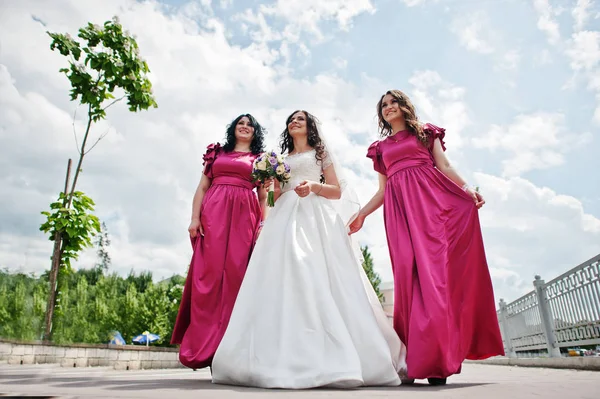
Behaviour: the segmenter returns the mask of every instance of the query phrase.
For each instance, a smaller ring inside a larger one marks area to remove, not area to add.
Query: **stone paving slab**
[[[183,369],[118,371],[108,367],[64,368],[54,365],[12,365],[0,363],[0,399],[9,395],[25,395],[61,399],[84,398],[88,399],[121,398],[199,399],[210,398],[220,399],[246,397],[251,398],[290,398],[294,399],[315,398],[400,398],[427,399],[431,398],[458,399],[480,398],[487,399],[511,399],[524,398],[597,399],[600,391],[600,373],[592,371],[566,370],[535,368],[525,368],[465,363],[462,375],[453,376],[446,387],[432,387],[420,381],[414,386],[387,388],[364,388],[349,390],[323,389],[299,390],[265,390],[212,384],[208,370],[195,371]]]

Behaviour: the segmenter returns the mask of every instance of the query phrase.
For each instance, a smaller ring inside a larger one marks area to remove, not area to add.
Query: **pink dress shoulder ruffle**
[[[204,174],[212,179],[213,176],[212,167],[218,155],[222,149],[220,143],[212,143],[207,146],[207,149],[203,157]]]

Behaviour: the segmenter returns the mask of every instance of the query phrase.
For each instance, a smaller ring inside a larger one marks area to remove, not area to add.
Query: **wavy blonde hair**
[[[399,107],[403,114],[409,132],[416,137],[424,146],[428,147],[430,143],[430,138],[423,130],[421,122],[419,120],[414,106],[406,94],[399,90],[390,90],[383,94],[377,104],[377,110],[379,130],[382,137],[387,137],[394,133],[390,124],[383,119],[382,106],[383,99],[386,95],[390,95],[395,98],[398,102]]]

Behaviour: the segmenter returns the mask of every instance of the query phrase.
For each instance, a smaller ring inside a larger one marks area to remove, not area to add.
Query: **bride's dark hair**
[[[293,140],[289,132],[288,127],[293,117],[296,113],[301,112],[305,115],[307,128],[307,141],[308,145],[315,149],[316,153],[315,157],[321,164],[326,156],[325,151],[325,147],[319,134],[319,128],[318,130],[319,121],[315,116],[304,110],[297,110],[290,114],[286,120],[286,127],[281,136],[280,147],[283,154],[287,153],[288,154],[294,150]]]

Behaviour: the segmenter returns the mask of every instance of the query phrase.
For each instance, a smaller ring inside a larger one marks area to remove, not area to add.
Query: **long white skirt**
[[[366,276],[349,240],[345,225],[328,200],[313,194],[301,199],[293,190],[282,194],[270,214],[258,240],[235,304],[228,327],[212,363],[213,379],[214,383],[271,388],[290,388],[295,389],[328,386],[347,388],[362,386],[395,386],[400,384],[399,373],[406,371],[405,349],[384,313],[376,295]]]

